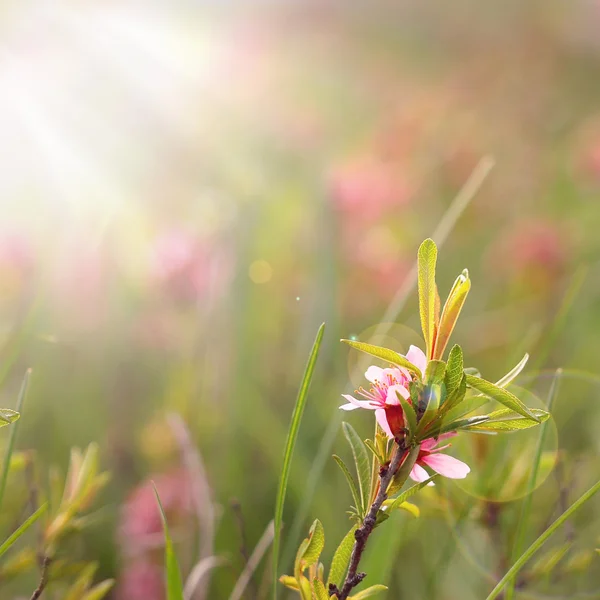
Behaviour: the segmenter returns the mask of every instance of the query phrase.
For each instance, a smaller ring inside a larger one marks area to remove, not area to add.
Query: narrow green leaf
[[[463,372],[467,375],[472,375],[477,377],[481,377],[481,373],[480,372],[477,368],[473,367],[465,367]]]
[[[465,399],[467,390],[467,376],[463,373],[458,385],[452,392],[447,395],[442,408],[444,414],[447,416],[451,414]],[[453,415],[453,419],[457,417],[457,415]],[[467,413],[463,412],[460,416]]]
[[[20,417],[19,413],[11,409],[1,408],[0,411],[0,427],[8,425],[16,421]]]
[[[411,503],[406,501],[397,503],[395,501],[386,507],[384,502],[385,511],[382,506],[381,512],[389,517],[394,510],[404,510],[408,512],[417,519],[420,515],[420,509],[415,505]]]
[[[364,600],[373,596],[383,591],[387,591],[388,588],[386,586],[378,584],[370,587],[350,597],[350,600]]]
[[[500,593],[511,579],[513,579],[527,562],[560,527],[580,508],[598,492],[600,491],[600,481],[598,481],[551,524],[530,546],[514,563],[487,597],[486,600],[494,600]]]
[[[537,417],[512,393],[486,380],[471,375],[467,375],[467,385],[475,389],[525,417],[533,419],[537,421]]]
[[[422,374],[419,368],[406,359],[405,357],[394,351],[386,348],[352,340],[342,339],[340,341],[347,344],[353,348],[392,364],[402,367],[416,374],[420,378],[422,378]]]
[[[356,432],[349,423],[343,421],[342,426],[344,434],[351,448],[355,463],[362,503],[362,514],[366,514],[368,508],[371,479],[371,462],[365,446],[363,442]]]
[[[294,448],[307,398],[309,388],[326,325],[322,324],[319,329],[308,360],[293,412],[287,438],[282,469],[280,475],[276,500],[274,522],[274,533],[272,557],[272,599],[277,600],[278,582],[278,565],[281,537],[281,530],[285,498]]]
[[[478,410],[490,402],[490,398],[484,395],[464,396],[459,400],[460,391],[466,393],[466,377],[461,382],[460,390],[454,392],[452,398],[448,399],[442,408],[444,413],[444,421],[454,421],[462,418]]]
[[[450,337],[453,331],[471,286],[468,270],[466,268],[457,278],[449,294],[441,314],[439,325],[435,341],[435,348],[432,357],[438,359],[442,358]]]
[[[471,426],[486,422],[490,417],[487,415],[479,415],[463,419],[451,420],[446,420],[438,427],[428,432],[431,436],[437,437],[445,433],[462,430],[467,430]]]
[[[463,361],[463,353],[461,347],[458,345],[454,345],[449,353],[445,374],[445,381],[447,398],[451,396],[459,387],[464,374],[463,371],[464,366]]]
[[[426,406],[425,410],[418,424],[416,435],[417,439],[421,435],[434,420],[438,414],[438,410],[440,405],[442,390],[440,384],[431,384],[426,387],[424,391]],[[426,437],[430,437],[429,431]]]
[[[39,508],[18,527],[0,546],[0,557],[2,557],[21,536],[43,515],[47,507],[46,503]]]
[[[417,431],[417,417],[413,405],[407,400],[399,393],[397,391],[397,396],[402,408],[404,416],[405,427],[407,427],[409,433],[408,437],[410,441]]]
[[[435,310],[436,298],[436,292],[435,273],[437,257],[437,248],[433,239],[426,239],[419,248],[418,253],[418,283],[419,305],[420,316],[423,334],[426,344],[426,354],[428,358],[432,358],[436,332]]]
[[[17,422],[11,430],[3,461],[2,474],[0,478],[0,509],[1,507],[6,487],[9,469],[19,423]],[[28,387],[30,377],[31,373],[31,369],[28,369],[25,374],[20,390],[17,402],[16,411],[21,414]]]
[[[519,363],[505,375],[501,379],[497,381],[495,385],[499,387],[504,388],[514,380],[521,372],[526,365],[530,355],[526,353]]]
[[[420,446],[416,445],[409,450],[409,451],[389,486],[387,492],[389,496],[391,496],[402,489],[418,457]]]
[[[355,504],[357,509],[362,516],[363,511],[362,499],[355,481],[351,473],[343,461],[339,456],[333,455],[334,459],[342,471],[347,481]]]
[[[390,500],[386,500],[382,506],[389,506],[388,510],[392,510],[395,506],[407,501],[407,500],[434,480],[437,476],[437,473],[425,481],[416,484],[412,486],[407,490],[401,494],[396,498]]]
[[[335,552],[332,561],[329,573],[327,584],[334,584],[339,587],[341,586],[347,570],[351,556],[352,551],[355,541],[355,532],[358,526],[353,526],[342,540]]]
[[[325,535],[323,526],[319,519],[315,519],[309,531],[308,543],[300,559],[304,568],[308,567],[318,562],[320,556],[323,550],[325,543]]]
[[[551,416],[549,412],[539,409],[531,409],[538,420],[534,420],[523,416],[509,409],[503,409],[489,414],[489,419],[480,423],[467,426],[466,429],[472,431],[510,432],[528,429],[539,425],[544,422]]]
[[[83,596],[81,600],[102,600],[114,586],[114,580],[105,580],[95,586]]]
[[[322,581],[317,578],[313,578],[313,589],[317,600],[329,600],[329,595]]]
[[[161,517],[165,542],[165,566],[166,588],[166,594],[167,600],[184,600],[183,586],[181,577],[181,573],[176,555],[175,554],[171,537],[169,531],[166,516],[155,485],[153,484],[154,491]]]
[[[376,460],[381,463],[382,461],[382,457],[380,454],[379,450],[373,441],[369,439],[365,439],[367,440],[364,440],[365,445],[373,454]]]

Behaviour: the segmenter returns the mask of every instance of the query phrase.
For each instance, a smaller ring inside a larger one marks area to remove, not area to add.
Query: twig
[[[360,527],[355,532],[355,541],[347,574],[341,590],[334,585],[330,585],[329,592],[331,596],[336,595],[339,600],[346,600],[353,588],[359,585],[366,576],[366,573],[358,572],[358,567],[368,539],[375,527],[378,512],[387,498],[387,489],[404,461],[408,456],[408,449],[405,445],[404,440],[397,441],[398,446],[390,464],[387,468],[383,467],[380,472],[380,484],[379,491]]]
[[[244,516],[242,510],[240,502],[236,499],[232,499],[230,502],[231,509],[235,516],[238,527],[240,538],[240,546],[239,550],[241,555],[244,560],[244,564],[247,565],[249,561],[250,557],[247,546],[245,526]],[[251,575],[247,585],[249,589],[248,592],[251,598],[258,598],[258,592],[255,581]]]
[[[40,582],[38,586],[31,596],[31,600],[36,600],[40,598],[42,594],[48,583],[49,575],[49,568],[52,561],[51,557],[47,556],[43,556],[42,565],[42,570]]]

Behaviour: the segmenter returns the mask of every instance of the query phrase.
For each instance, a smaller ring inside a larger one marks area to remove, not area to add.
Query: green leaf
[[[325,542],[325,535],[323,526],[319,519],[315,519],[309,531],[308,543],[300,559],[304,568],[308,567],[318,562],[320,556],[323,550]]]
[[[450,337],[453,331],[471,286],[468,270],[466,268],[457,278],[449,294],[441,314],[439,325],[435,341],[435,348],[432,357],[437,359],[442,358]]]
[[[380,453],[379,450],[373,441],[369,439],[365,439],[364,442],[366,447],[371,451],[378,462],[381,463],[383,458]]]
[[[526,353],[519,363],[510,371],[494,384],[499,387],[504,388],[514,380],[521,372],[527,363],[530,356]]]
[[[355,541],[355,532],[358,526],[353,526],[342,540],[335,552],[332,560],[327,583],[330,584],[334,584],[339,587],[341,586],[347,570],[350,560],[352,551]]]
[[[472,375],[480,378],[481,374],[480,372],[477,368],[473,367],[465,367],[463,372],[467,375]]]
[[[529,560],[558,529],[580,508],[598,492],[600,491],[600,481],[598,481],[551,524],[530,546],[514,563],[487,597],[486,600],[494,600],[500,593],[510,580],[515,578],[515,577],[521,569]]]
[[[435,273],[437,257],[437,248],[433,239],[426,239],[419,248],[418,253],[418,283],[419,307],[421,323],[423,334],[426,344],[426,354],[428,358],[432,358],[437,323],[435,318],[436,292]]]
[[[0,427],[8,425],[14,422],[19,418],[20,414],[13,410],[5,408],[0,408]]]
[[[428,363],[426,368],[425,379],[424,379],[426,384],[438,384],[443,382],[446,368],[446,364],[440,360],[430,360]]]
[[[413,405],[407,400],[397,391],[397,396],[402,408],[404,416],[405,427],[407,427],[409,434],[408,436],[409,440],[414,436],[417,430],[417,417]]]
[[[386,586],[378,584],[370,587],[350,597],[350,600],[363,600],[371,597],[379,593],[388,589]]]
[[[0,546],[0,557],[2,557],[23,534],[43,515],[48,505],[45,504],[41,506],[16,529]]]
[[[0,478],[0,507],[1,509],[4,494],[5,492],[10,464],[19,424],[17,423],[11,430],[3,461],[2,474]],[[19,414],[22,413],[22,409],[27,391],[31,373],[31,369],[28,369],[25,374],[20,390],[17,402],[16,410]]]
[[[517,431],[531,428],[537,426],[541,423],[545,422],[550,416],[549,412],[539,409],[531,409],[538,420],[534,420],[523,416],[509,409],[502,409],[486,415],[490,418],[483,422],[476,424],[467,426],[466,429],[472,431],[505,432]]]
[[[162,522],[165,541],[165,568],[167,600],[184,600],[183,586],[181,577],[181,573],[169,531],[165,513],[156,488],[153,482],[153,487],[160,513]]]
[[[102,600],[114,586],[114,580],[105,580],[97,585],[89,591],[83,596],[81,600]]]
[[[454,345],[450,351],[445,373],[445,380],[447,399],[459,388],[462,379],[464,375],[463,370],[464,366],[463,361],[463,353],[461,347],[458,345]]]
[[[395,502],[390,505],[384,511],[382,507],[381,512],[386,515],[390,516],[393,510],[404,510],[408,512],[417,519],[420,515],[420,509],[415,505],[407,501],[398,503]]]
[[[287,587],[294,590],[299,591],[300,588],[296,578],[288,575],[282,575],[279,579],[280,582]]]
[[[387,492],[388,496],[391,496],[400,490],[405,483],[418,457],[420,446],[416,445],[409,450],[409,451],[389,486]]]
[[[531,418],[538,421],[537,417],[513,394],[505,389],[501,388],[490,382],[475,376],[467,375],[467,385],[475,389],[485,395],[499,402],[508,408],[518,413],[527,418]]]
[[[402,367],[416,374],[420,378],[422,378],[422,374],[419,368],[406,359],[405,357],[394,351],[383,347],[376,346],[362,342],[352,340],[342,339],[340,341],[345,343],[353,348],[392,364]]]
[[[329,595],[322,581],[317,578],[313,578],[313,589],[317,600],[329,600]]]
[[[387,506],[389,511],[395,508],[397,504],[401,504],[406,501],[415,494],[426,486],[436,478],[438,474],[435,474],[425,481],[416,484],[412,486],[407,490],[401,494],[396,498],[384,501],[383,506]]]
[[[325,325],[323,323],[319,329],[307,363],[294,408],[287,437],[283,463],[279,479],[276,500],[274,520],[274,533],[272,557],[272,599],[277,600],[278,565],[281,537],[281,531],[283,512],[293,453],[307,397],[319,350],[323,337]]]
[[[344,434],[351,448],[355,463],[362,503],[361,502],[362,510],[361,515],[365,515],[368,508],[370,492],[371,478],[371,462],[365,446],[363,442],[356,432],[349,423],[343,421],[342,426]]]
[[[333,458],[336,462],[342,471],[345,476],[349,486],[355,504],[358,511],[361,515],[363,511],[362,500],[359,491],[354,478],[345,464],[341,458],[337,455],[333,455]]]
[[[438,436],[449,432],[463,430],[469,430],[468,428],[473,425],[477,425],[485,422],[489,419],[489,415],[479,415],[463,419],[458,419],[453,421],[449,420],[443,422],[440,427],[437,427],[429,432],[428,432],[430,436],[438,437]]]
[[[438,414],[438,410],[440,405],[442,390],[440,384],[431,384],[426,387],[424,391],[426,406],[425,410],[419,422],[417,429],[416,436],[419,437],[435,419]],[[426,437],[430,437],[429,432]]]

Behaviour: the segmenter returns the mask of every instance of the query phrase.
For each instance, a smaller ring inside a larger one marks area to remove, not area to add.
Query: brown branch
[[[42,563],[42,570],[40,582],[38,586],[31,597],[31,600],[36,600],[40,598],[42,594],[48,583],[49,575],[49,569],[52,559],[48,556],[44,556]]]
[[[366,576],[366,574],[358,571],[358,567],[369,537],[375,528],[377,515],[387,496],[387,490],[394,477],[408,455],[408,449],[405,444],[404,440],[396,440],[398,446],[389,466],[383,467],[380,472],[380,482],[379,491],[361,525],[355,532],[355,541],[347,574],[341,590],[334,585],[330,585],[329,592],[330,596],[337,596],[338,600],[346,600],[353,588],[359,585]]]

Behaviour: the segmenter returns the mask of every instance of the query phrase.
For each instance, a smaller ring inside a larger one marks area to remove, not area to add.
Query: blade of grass
[[[179,565],[174,550],[167,523],[166,516],[155,485],[152,483],[157,502],[160,512],[162,522],[165,541],[165,568],[167,600],[184,600],[183,585]]]
[[[0,478],[0,510],[7,483],[8,474],[10,467],[10,463],[13,451],[19,424],[17,420],[12,426],[7,447],[3,461],[2,474]],[[25,374],[20,390],[17,402],[16,411],[21,414],[32,370],[28,369]]]
[[[515,536],[511,558],[514,560],[522,551],[526,529],[531,509],[532,501],[532,496],[535,488],[543,451],[543,447],[546,437],[547,425],[543,423],[540,427],[540,431],[532,468],[528,482],[527,493],[522,502],[517,524],[517,530]],[[553,404],[558,392],[562,370],[558,369],[555,373],[549,391],[547,405],[548,411],[551,411]],[[514,596],[516,580],[512,578],[508,583],[506,594],[506,600],[511,600]]]
[[[46,512],[47,505],[45,504],[40,507],[9,536],[0,546],[0,557],[2,557],[19,538]]]
[[[600,490],[600,481],[598,481],[550,525],[529,547],[514,563],[485,600],[494,600],[500,593],[510,580],[514,579],[520,570],[527,562],[560,527],[580,508]]]
[[[307,478],[304,496],[294,518],[284,553],[285,560],[293,556],[296,549],[296,541],[300,538],[303,525],[306,520],[311,502],[331,453],[341,418],[338,410],[332,418],[322,440]],[[439,250],[444,244],[458,221],[480,189],[494,166],[495,162],[491,156],[483,156],[440,220],[431,236]],[[404,280],[379,322],[379,324],[373,334],[374,339],[389,332],[392,323],[396,322],[398,316],[404,308],[409,297],[417,282],[417,264],[415,260],[411,270]],[[355,372],[364,371],[368,364],[366,358],[357,362]]]
[[[322,324],[317,333],[305,370],[293,412],[287,438],[284,454],[284,459],[277,492],[274,521],[273,555],[272,592],[273,599],[277,600],[278,572],[278,559],[281,535],[281,529],[284,505],[292,458],[301,420],[306,403],[309,388],[324,333],[325,324]]]

